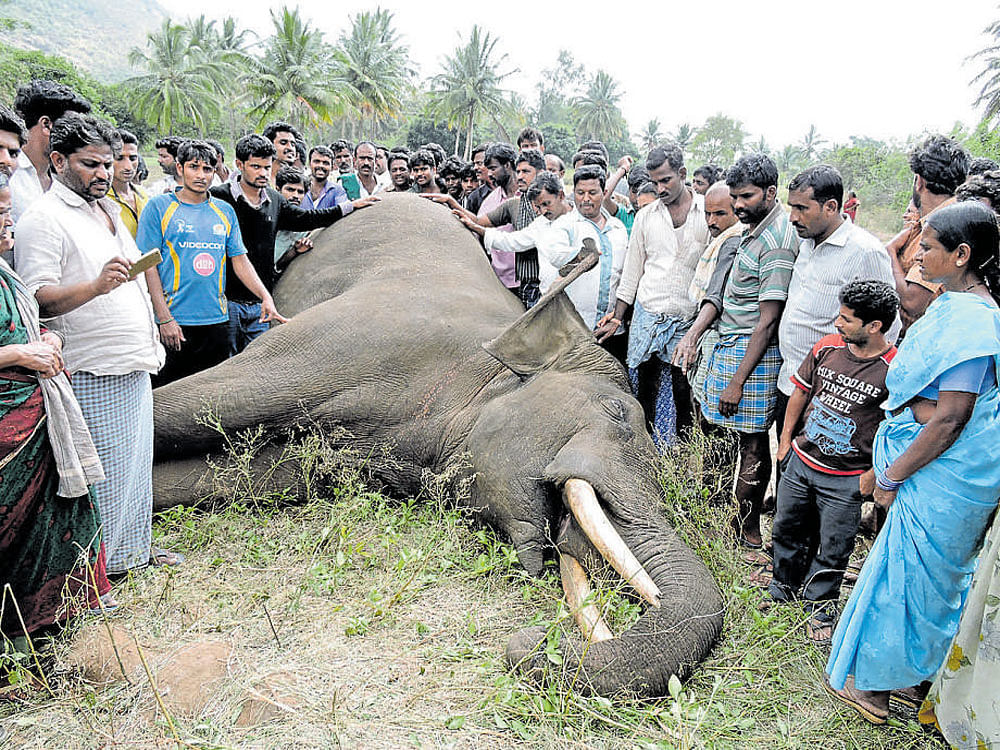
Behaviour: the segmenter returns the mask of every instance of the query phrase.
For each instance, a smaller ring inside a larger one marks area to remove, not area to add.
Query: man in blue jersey
[[[209,191],[217,160],[215,149],[204,141],[188,141],[178,150],[177,169],[181,187],[176,193],[157,196],[150,200],[140,218],[136,241],[141,253],[159,249],[164,258],[156,268],[145,273],[160,335],[167,351],[166,365],[154,379],[154,385],[159,386],[218,364],[228,357],[228,304],[225,294],[227,257],[234,272],[248,289],[261,300],[261,322],[286,320],[276,312],[272,298],[247,257],[235,211],[231,206],[210,196]]]

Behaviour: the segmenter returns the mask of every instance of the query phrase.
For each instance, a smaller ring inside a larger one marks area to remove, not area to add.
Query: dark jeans
[[[228,327],[228,350],[229,356],[234,356],[243,351],[250,342],[269,329],[269,324],[260,321],[261,309],[260,302],[249,303],[230,300],[228,304],[229,316]]]
[[[788,601],[798,597],[813,603],[839,599],[840,587],[854,544],[859,525],[862,500],[858,476],[836,476],[810,469],[792,449],[784,463],[781,481],[777,493],[777,507],[772,531],[773,551],[773,578],[769,591],[775,600]]]
[[[155,388],[209,368],[229,358],[227,322],[209,325],[197,326],[182,326],[182,332],[185,338],[178,352],[167,348],[165,365],[157,374],[152,376],[152,384]]]
[[[785,413],[790,397],[785,395],[778,389],[777,396],[776,415],[775,426],[777,439],[780,443],[781,434],[783,430],[784,424]],[[782,476],[783,462],[775,462],[774,474],[775,482],[775,495],[777,495],[777,490]]]

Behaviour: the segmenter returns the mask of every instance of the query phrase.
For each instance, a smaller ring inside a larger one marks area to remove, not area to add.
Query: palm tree
[[[803,138],[799,146],[799,150],[803,159],[808,162],[812,160],[814,156],[819,156],[823,146],[826,144],[826,140],[819,135],[815,125],[810,125],[809,130]]]
[[[786,145],[782,150],[775,155],[776,165],[781,173],[786,174],[794,170],[799,161],[802,156],[800,149],[793,145]]]
[[[981,84],[974,106],[985,104],[983,121],[989,123],[1000,113],[1000,20],[996,20],[985,28],[983,33],[990,35],[992,43],[970,56],[969,60],[980,59],[983,64],[982,70],[971,80],[970,84]]]
[[[370,121],[370,134],[374,136],[378,121],[401,116],[402,100],[410,79],[415,72],[408,63],[408,47],[401,44],[396,31],[392,26],[393,13],[380,9],[365,11],[351,18],[350,32],[341,35],[334,57],[337,77],[345,82],[348,92],[347,97],[362,119]]]
[[[446,56],[440,72],[431,78],[428,94],[428,108],[431,113],[445,118],[449,126],[459,125],[465,128],[466,134],[464,157],[470,159],[474,124],[479,113],[485,111],[497,126],[501,128],[498,118],[509,109],[508,92],[501,88],[501,83],[515,71],[500,72],[507,59],[507,54],[497,56],[496,47],[498,40],[474,25],[467,42],[461,43],[451,55]]]
[[[583,139],[592,139],[607,140],[625,135],[625,122],[618,105],[622,95],[617,82],[605,70],[599,70],[589,82],[586,92],[575,100],[574,107],[578,119],[577,124],[578,135]]]
[[[219,116],[221,96],[216,83],[224,77],[225,63],[205,55],[191,45],[191,33],[188,27],[165,19],[159,31],[148,33],[145,51],[134,47],[128,55],[129,62],[133,67],[146,69],[147,73],[127,80],[124,85],[134,93],[132,104],[133,112],[161,133],[173,133],[178,126],[188,124],[199,130],[206,130],[207,124]]]
[[[664,140],[664,136],[661,130],[661,124],[658,118],[654,118],[648,121],[644,129],[635,135],[640,144],[641,149],[645,151],[650,151],[658,145]]]
[[[770,156],[772,151],[766,141],[765,137],[761,135],[758,141],[751,145],[751,150],[755,152]]]
[[[301,18],[298,11],[284,7],[279,11],[270,11],[275,33],[266,40],[262,59],[252,59],[248,79],[249,88],[254,98],[255,118],[260,126],[275,116],[287,117],[295,126],[317,128],[343,110],[349,91],[344,82],[333,76],[333,51],[324,43],[322,33]]]
[[[688,123],[681,123],[671,138],[684,152],[688,150],[697,134],[697,129]]]

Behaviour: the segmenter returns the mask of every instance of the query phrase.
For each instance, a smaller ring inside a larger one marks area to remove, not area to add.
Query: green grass
[[[303,481],[313,496],[296,506],[249,480],[253,440],[236,442],[234,468],[219,471],[220,480],[241,495],[224,510],[176,508],[157,517],[156,543],[187,553],[185,566],[142,573],[117,586],[116,595],[125,605],[110,621],[134,634],[147,648],[164,650],[205,639],[223,640],[233,648],[227,676],[215,687],[213,698],[198,716],[163,715],[147,679],[96,689],[66,667],[65,657],[77,626],[56,642],[49,671],[51,692],[37,691],[23,702],[0,704],[0,723],[11,735],[11,748],[163,747],[236,748],[420,747],[493,748],[926,748],[939,746],[909,722],[874,729],[829,699],[819,684],[825,653],[804,640],[804,614],[790,607],[758,612],[761,593],[744,585],[748,569],[725,543],[726,514],[708,505],[692,477],[700,455],[696,445],[662,464],[671,521],[713,571],[723,593],[726,609],[724,636],[710,657],[686,684],[673,683],[670,697],[654,701],[585,697],[561,681],[539,686],[522,681],[505,666],[502,649],[514,631],[535,623],[549,627],[546,655],[558,662],[557,639],[574,631],[553,566],[542,580],[531,578],[518,566],[515,552],[488,530],[475,528],[452,504],[453,477],[426,477],[421,493],[403,502],[385,498],[365,476],[365,461],[310,435],[289,456],[304,463]],[[284,675],[289,686],[272,721],[253,727],[235,726],[245,696],[271,674]],[[614,629],[628,625],[639,609],[610,581],[594,593]],[[33,666],[23,660],[18,668],[27,675]]]

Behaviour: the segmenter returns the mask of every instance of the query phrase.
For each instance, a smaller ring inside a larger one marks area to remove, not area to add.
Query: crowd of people
[[[270,295],[284,268],[312,247],[311,233],[398,191],[415,193],[442,204],[479,240],[500,283],[530,310],[590,239],[600,258],[565,291],[595,340],[626,369],[657,446],[664,452],[695,429],[711,437],[702,480],[713,503],[733,510],[733,539],[751,568],[747,582],[768,591],[764,603],[805,607],[807,639],[830,646],[826,689],[874,723],[886,723],[891,700],[935,712],[947,738],[1000,734],[994,700],[1000,659],[998,525],[992,522],[1000,492],[1000,408],[996,364],[1000,351],[999,169],[989,160],[972,160],[954,139],[932,135],[912,149],[913,198],[900,233],[885,245],[855,222],[860,203],[831,165],[813,165],[788,180],[786,206],[779,198],[779,173],[771,157],[753,152],[724,167],[703,164],[689,174],[681,148],[665,142],[638,161],[624,155],[613,164],[604,143],[583,142],[566,167],[535,128],[524,128],[515,143],[483,143],[464,161],[431,142],[417,149],[341,140],[309,148],[293,124],[277,122],[237,140],[232,168],[219,142],[165,136],[155,142],[163,178],[149,185],[137,138],[90,114],[90,103],[62,84],[38,79],[20,87],[12,109],[0,104],[0,457],[0,539],[4,637],[23,637],[80,610],[116,607],[109,582],[147,565],[182,565],[183,555],[151,546],[152,388],[219,364],[283,318]],[[866,499],[876,503],[878,533],[842,614],[838,607]],[[760,519],[773,468],[775,492],[770,544],[765,544]]]

